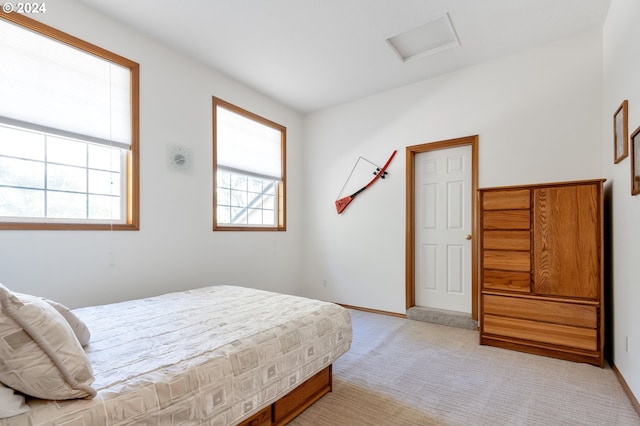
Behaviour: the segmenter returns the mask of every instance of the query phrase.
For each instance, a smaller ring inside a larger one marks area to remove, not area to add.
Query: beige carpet
[[[603,369],[592,366],[479,345],[477,332],[473,331],[351,310],[354,332],[353,347],[334,364],[333,390],[291,422],[291,426],[374,425],[378,426],[423,425],[640,425],[640,420],[610,367]]]

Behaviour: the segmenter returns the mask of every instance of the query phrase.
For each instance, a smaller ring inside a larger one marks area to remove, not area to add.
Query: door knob
[[[466,240],[470,240],[472,239],[472,235],[470,234],[466,234],[465,237]]]

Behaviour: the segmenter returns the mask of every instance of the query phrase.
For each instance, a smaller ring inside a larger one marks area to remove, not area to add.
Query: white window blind
[[[282,131],[250,119],[218,105],[216,109],[216,151],[218,167],[240,172],[258,177],[276,180],[282,180],[282,169],[281,148]]]
[[[0,122],[7,124],[66,137],[76,138],[128,149],[131,143],[131,78],[130,69],[116,64],[0,19]]]

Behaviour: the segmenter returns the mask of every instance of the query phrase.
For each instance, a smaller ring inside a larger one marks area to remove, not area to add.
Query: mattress
[[[290,392],[307,379],[333,362],[350,348],[352,337],[351,319],[348,311],[338,305],[311,299],[234,286],[215,286],[107,305],[77,309],[72,311],[89,326],[92,339],[86,350],[94,372],[97,396],[91,400],[52,401],[27,399],[31,410],[24,414],[0,420],[0,426],[51,425],[77,426],[148,425],[235,425]]]

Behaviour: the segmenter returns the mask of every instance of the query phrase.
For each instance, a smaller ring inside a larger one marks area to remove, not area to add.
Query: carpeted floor
[[[610,367],[603,368],[479,345],[477,331],[462,329],[358,311],[351,311],[354,333],[353,347],[334,364],[333,390],[291,422],[290,426],[321,426],[344,425],[353,426],[456,425],[640,425],[640,420]]]

